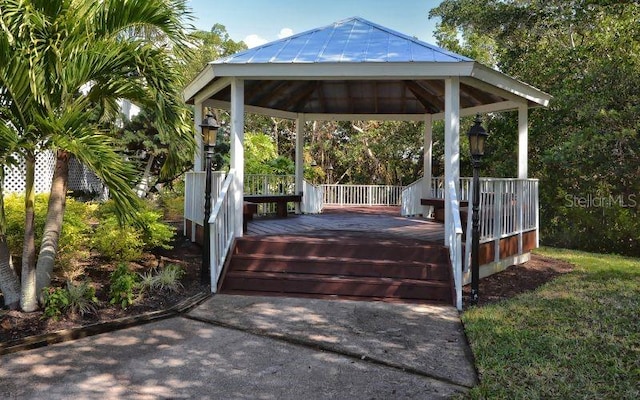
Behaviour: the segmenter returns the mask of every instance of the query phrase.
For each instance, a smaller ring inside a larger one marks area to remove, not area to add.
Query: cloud
[[[290,28],[282,28],[279,33],[278,36],[279,39],[285,38],[290,36],[293,35],[293,30]]]
[[[263,38],[256,34],[252,34],[245,37],[244,41],[248,48],[251,48],[259,46],[268,42],[267,40]]]

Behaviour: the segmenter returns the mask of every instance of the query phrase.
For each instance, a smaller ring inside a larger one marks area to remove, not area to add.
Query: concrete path
[[[186,315],[123,330],[0,357],[0,399],[32,399],[107,398],[130,399],[185,398],[216,399],[445,399],[474,385],[476,378],[457,312],[451,307],[306,299],[251,297],[217,295]]]

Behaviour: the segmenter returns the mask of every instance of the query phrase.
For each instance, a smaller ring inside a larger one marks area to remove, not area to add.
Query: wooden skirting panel
[[[203,240],[203,229],[202,225],[200,225],[189,220],[185,220],[185,226],[186,236],[193,242],[195,242],[202,246]],[[192,235],[192,229],[195,224],[195,235],[196,236]]]

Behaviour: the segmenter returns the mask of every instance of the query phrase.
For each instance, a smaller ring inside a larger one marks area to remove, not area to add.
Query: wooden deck
[[[418,218],[401,217],[399,207],[325,207],[322,214],[312,215],[290,215],[286,218],[274,218],[268,217],[256,218],[248,223],[247,235],[284,235],[307,234],[331,234],[331,232],[348,232],[354,235],[360,233],[364,236],[403,238],[433,242],[439,244],[444,244],[444,225]]]

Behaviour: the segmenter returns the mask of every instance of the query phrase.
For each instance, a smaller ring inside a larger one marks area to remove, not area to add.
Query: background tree
[[[590,1],[568,2],[557,0],[539,2],[468,0],[444,0],[429,16],[442,18],[437,30],[440,43],[467,54],[478,51],[478,43],[489,43],[483,49],[499,70],[553,94],[554,98],[549,109],[532,111],[530,117],[530,170],[534,176],[541,179],[541,218],[542,238],[545,243],[599,251],[640,255],[640,224],[637,195],[640,189],[640,144],[637,139],[640,122],[640,95],[636,89],[640,84],[640,5],[634,1]],[[503,115],[496,121],[489,144],[495,156],[489,164],[496,165],[510,151],[506,142],[495,143],[515,133],[514,115]],[[477,38],[474,43],[466,38]]]

